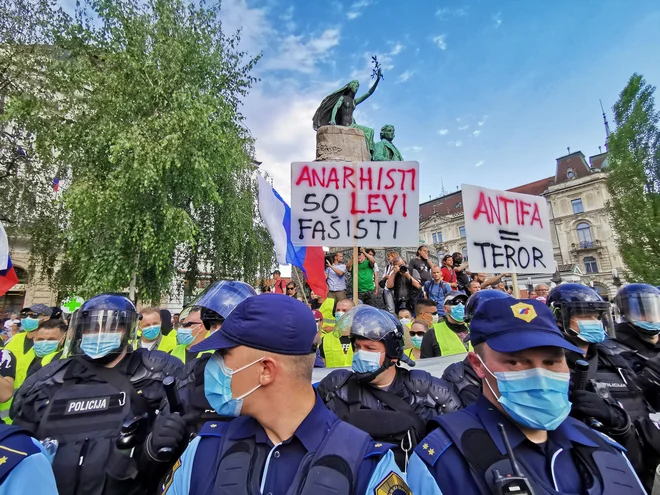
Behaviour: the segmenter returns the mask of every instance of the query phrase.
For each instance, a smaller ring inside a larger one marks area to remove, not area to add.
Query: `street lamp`
[[[620,277],[618,276],[618,272],[616,269],[612,269],[612,275],[613,285],[618,288],[621,287],[622,283]]]

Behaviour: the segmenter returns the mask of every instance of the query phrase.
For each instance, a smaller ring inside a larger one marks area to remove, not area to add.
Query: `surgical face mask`
[[[154,326],[147,327],[143,329],[142,330],[142,335],[145,339],[149,340],[153,340],[157,338],[160,333],[161,329],[161,325],[152,325]]]
[[[422,342],[423,338],[422,336],[411,336],[411,341],[413,345],[416,349],[420,349],[421,347]]]
[[[104,333],[83,334],[80,346],[82,352],[92,359],[98,359],[103,357],[120,348],[121,347],[122,333],[120,332]]]
[[[344,311],[336,311],[334,315],[336,320],[337,320],[342,317],[345,313]]]
[[[605,341],[605,331],[602,322],[598,320],[578,320],[577,322],[579,331],[578,338],[583,341],[590,343],[599,343]]]
[[[146,349],[150,351],[155,350],[157,350],[158,343],[156,340],[147,342],[140,340],[139,343],[140,348],[142,348]]]
[[[357,373],[371,373],[379,369],[381,365],[380,362],[380,357],[381,353],[359,350],[353,354],[352,367],[353,371]]]
[[[478,355],[487,372],[496,378],[500,394],[498,401],[513,420],[522,426],[536,430],[554,431],[568,416],[572,407],[568,397],[570,374],[566,373],[549,371],[542,368],[533,368],[528,370],[492,373]],[[493,394],[497,397],[488,380],[484,380]]]
[[[439,322],[439,316],[436,312],[435,314],[432,314],[431,319],[432,324],[435,324]]]
[[[632,322],[636,327],[645,333],[652,335],[656,335],[660,333],[660,322],[653,322],[637,320]]]
[[[407,325],[413,320],[410,318],[402,318],[399,320],[402,325]]]
[[[33,331],[37,329],[39,324],[39,320],[36,318],[27,317],[21,319],[21,330],[24,331],[29,332]]]
[[[177,331],[177,341],[178,343],[186,346],[192,344],[195,338],[193,335],[193,328],[186,328],[180,327]]]
[[[460,303],[458,305],[452,306],[451,307],[450,314],[452,318],[458,322],[463,322],[465,317],[465,308],[464,304]]]
[[[47,340],[43,341],[34,342],[33,346],[35,353],[37,357],[41,358],[56,351],[59,345],[59,341],[53,340]]]
[[[215,354],[208,361],[204,373],[204,389],[205,395],[210,405],[219,415],[229,417],[238,417],[241,411],[244,398],[248,396],[261,387],[261,383],[236,399],[232,397],[231,383],[233,375],[265,359],[261,358],[234,371],[227,367],[222,356]]]

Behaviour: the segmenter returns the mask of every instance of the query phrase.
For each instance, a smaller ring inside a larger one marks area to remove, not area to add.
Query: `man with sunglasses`
[[[432,330],[426,333],[423,338],[420,355],[422,359],[427,358],[452,355],[464,353],[471,349],[469,342],[469,330],[465,322],[465,305],[468,297],[464,294],[456,291],[452,291],[445,297],[444,304],[444,308],[446,315],[444,321],[438,321],[434,315],[433,321],[428,322]],[[433,309],[437,311],[434,304]]]
[[[205,327],[201,315],[202,309],[198,307],[193,307],[183,320],[177,333],[177,344],[169,354],[181,360],[182,363],[185,364],[200,357],[202,353],[192,352],[190,349],[196,344],[202,341],[208,336],[208,332]]]

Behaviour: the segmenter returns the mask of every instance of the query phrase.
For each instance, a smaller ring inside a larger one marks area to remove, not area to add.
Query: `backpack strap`
[[[0,462],[0,486],[11,472],[21,461],[30,456],[40,452],[39,446],[35,445],[29,432],[17,426],[3,426],[0,430]]]

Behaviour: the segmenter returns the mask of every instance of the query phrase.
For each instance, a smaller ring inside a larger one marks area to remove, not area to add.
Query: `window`
[[[443,241],[442,232],[432,233],[433,243],[435,244],[442,243]]]
[[[590,248],[594,246],[591,230],[589,224],[583,222],[578,224],[576,228],[578,237],[579,246],[582,248]]]
[[[459,233],[461,238],[465,238],[466,236],[465,230],[465,226],[460,226],[459,229]]]
[[[584,258],[584,262],[586,271],[586,273],[598,273],[598,266],[595,257],[590,256]]]
[[[575,176],[575,174],[573,170],[572,169],[568,169],[567,172],[567,178],[569,179],[573,179]]]
[[[468,260],[468,254],[467,247],[463,247],[461,253],[462,251],[462,255],[465,262],[466,261]]]
[[[584,210],[581,198],[577,198],[579,199],[572,200],[571,202],[574,214],[581,213],[585,212],[584,211]]]

